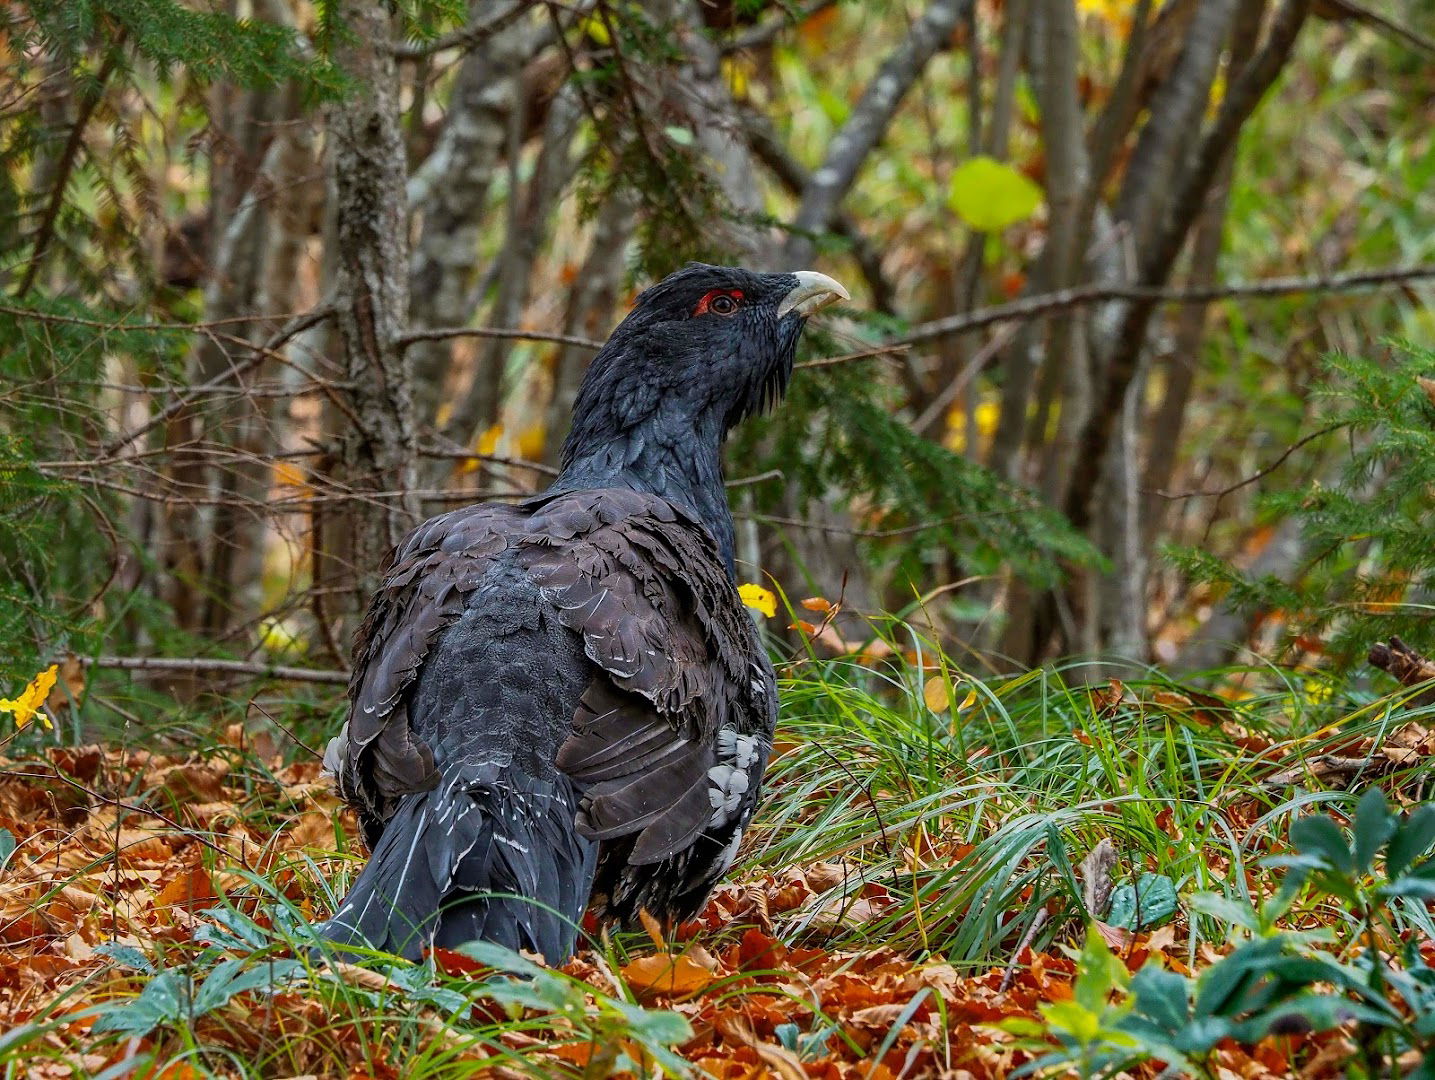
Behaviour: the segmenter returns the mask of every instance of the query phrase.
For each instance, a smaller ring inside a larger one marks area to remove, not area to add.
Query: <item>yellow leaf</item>
[[[264,619],[259,625],[259,638],[261,646],[270,653],[283,653],[298,650],[303,644],[303,638],[296,633],[292,625],[279,618]]]
[[[949,205],[972,229],[995,232],[1030,217],[1042,203],[1043,190],[1013,166],[980,155],[967,159],[953,173],[950,184]]]
[[[950,705],[949,689],[946,679],[940,675],[930,679],[925,683],[923,691],[924,702],[933,713],[940,713],[946,711]]]
[[[971,689],[959,706],[959,710],[966,710],[976,703],[978,699],[976,691]]]
[[[994,401],[988,401],[978,404],[974,412],[974,416],[977,429],[984,438],[990,438],[996,430],[1000,417],[1000,404]]]
[[[45,701],[55,684],[58,674],[58,664],[52,664],[48,669],[38,674],[15,699],[0,699],[0,712],[8,712],[13,715],[17,727],[22,728],[38,714],[47,730],[53,727],[48,715],[40,711],[41,706]]]
[[[1129,30],[1134,6],[1133,0],[1077,0],[1077,10],[1082,14],[1094,16],[1123,34]]]
[[[759,612],[769,619],[776,614],[776,598],[774,593],[760,585],[752,583],[746,583],[739,586],[738,592],[743,603],[748,607]]]
[[[604,19],[599,15],[594,14],[589,16],[580,22],[579,27],[580,35],[589,37],[601,46],[611,46],[611,37]]]
[[[721,70],[728,83],[731,94],[735,100],[741,101],[749,97],[749,63],[739,58],[731,57],[725,57],[721,62]]]
[[[519,456],[526,459],[537,459],[541,457],[547,441],[546,425],[541,421],[530,425],[519,434],[515,448]]]
[[[502,425],[495,423],[482,432],[475,441],[473,448],[473,452],[478,455],[492,455],[496,453],[500,441],[504,433]],[[481,462],[475,458],[468,458],[463,461],[459,469],[460,475],[466,475],[478,470]]]
[[[475,453],[489,455],[494,454],[503,435],[503,428],[501,424],[494,423],[480,435],[475,444]]]

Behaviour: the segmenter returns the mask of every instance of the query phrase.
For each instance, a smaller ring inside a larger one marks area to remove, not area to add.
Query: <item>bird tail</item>
[[[418,959],[431,944],[451,948],[478,939],[539,953],[555,964],[570,957],[596,869],[597,845],[579,836],[574,827],[578,796],[566,776],[551,782],[531,780],[514,768],[485,767],[456,770],[431,791],[407,796],[386,824],[368,862],[333,917],[319,927],[321,935],[339,946],[363,946]]]

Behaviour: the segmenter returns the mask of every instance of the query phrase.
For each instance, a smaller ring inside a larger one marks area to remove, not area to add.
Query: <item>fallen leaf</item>
[[[639,908],[639,920],[657,950],[662,953],[666,948],[663,925],[645,908]]]
[[[68,653],[58,664],[58,682],[48,695],[45,702],[47,710],[53,714],[69,709],[72,702],[79,702],[83,697],[86,685],[84,665],[74,653]]]
[[[622,968],[621,973],[628,984],[636,993],[652,995],[657,994],[683,996],[702,990],[718,978],[718,964],[715,958],[700,946],[694,946],[680,954],[655,954],[637,959]]]
[[[927,680],[923,689],[923,699],[928,709],[934,713],[943,713],[950,707],[950,700],[949,687],[946,679],[941,676],[936,676]]]
[[[1100,935],[1107,945],[1114,950],[1123,950],[1131,944],[1133,937],[1131,931],[1096,920],[1094,924]]]
[[[821,894],[843,883],[850,875],[847,869],[838,863],[821,862],[807,867],[804,873],[807,883],[814,893]]]
[[[186,762],[162,768],[150,775],[147,780],[152,786],[163,788],[181,802],[206,802],[217,801],[223,797],[223,782],[229,771],[229,764],[220,758],[204,762]]]
[[[857,928],[876,921],[881,917],[886,906],[869,899],[854,899],[848,896],[838,896],[827,902],[815,913],[809,924],[810,929],[828,931]]]
[[[217,894],[212,880],[207,870],[201,866],[196,866],[170,880],[155,897],[154,905],[157,910],[163,911],[175,908],[192,911],[210,907],[217,901]]]

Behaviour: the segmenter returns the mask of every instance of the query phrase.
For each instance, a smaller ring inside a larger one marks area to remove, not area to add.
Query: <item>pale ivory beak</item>
[[[827,275],[813,271],[805,270],[794,272],[799,284],[784,296],[777,310],[778,319],[794,311],[805,317],[833,303],[850,299],[849,293],[842,285]]]

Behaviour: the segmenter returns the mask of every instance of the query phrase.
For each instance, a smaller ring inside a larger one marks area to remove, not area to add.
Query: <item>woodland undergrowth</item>
[[[692,924],[607,935],[588,931],[581,954],[557,970],[486,945],[433,953],[418,966],[377,954],[361,963],[325,962],[311,933],[362,864],[353,820],[329,792],[311,749],[334,720],[333,699],[267,691],[246,704],[161,711],[147,690],[107,678],[66,702],[76,685],[57,678],[47,707],[9,740],[0,772],[0,1011],[6,1076],[637,1076],[798,1077],[1001,1076],[1021,1073],[1231,1076],[1433,1075],[1435,1048],[1434,808],[1417,806],[1431,784],[1435,721],[1403,691],[1383,697],[1357,681],[1271,667],[1221,670],[1194,686],[1148,671],[1089,688],[1078,669],[1037,669],[1013,678],[967,670],[894,620],[848,657],[779,656],[785,709],[764,807],[733,876]],[[99,709],[127,720],[98,743],[77,742],[74,709]],[[790,617],[802,617],[827,616],[815,599]]]

